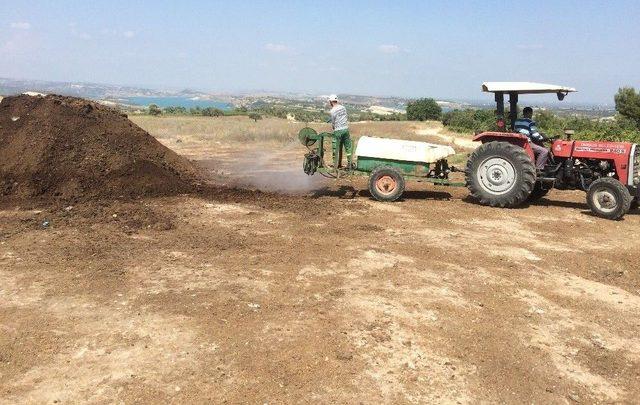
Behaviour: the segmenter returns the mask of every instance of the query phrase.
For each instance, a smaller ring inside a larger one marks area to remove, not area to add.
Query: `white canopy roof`
[[[557,85],[528,82],[484,82],[482,85],[482,91],[487,92],[505,92],[503,93],[515,92],[522,94],[560,93],[576,92],[575,88],[561,86]]]

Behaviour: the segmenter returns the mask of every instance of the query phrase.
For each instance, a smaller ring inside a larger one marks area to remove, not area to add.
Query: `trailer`
[[[355,152],[356,163],[355,167],[331,167],[324,162],[325,146],[325,139],[331,139],[332,134],[328,132],[319,133],[308,126],[299,131],[298,137],[301,143],[309,149],[308,153],[304,156],[303,168],[305,173],[309,175],[319,174],[329,178],[342,178],[350,176],[369,176],[368,187],[372,197],[379,201],[391,202],[399,199],[403,194],[407,180],[449,186],[464,186],[464,183],[454,183],[449,180],[449,174],[456,171],[461,171],[448,164],[447,158],[457,153],[452,147],[424,142],[366,136],[362,136],[359,140]]]

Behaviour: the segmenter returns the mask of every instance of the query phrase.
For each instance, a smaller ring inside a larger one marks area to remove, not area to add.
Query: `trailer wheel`
[[[536,172],[532,160],[522,147],[505,142],[494,141],[483,144],[474,151],[469,158],[466,168],[466,185],[472,197],[478,200],[481,204],[496,207],[515,207],[525,202],[533,190],[536,179]]]
[[[632,202],[632,197],[627,188],[619,181],[609,177],[598,179],[592,182],[587,193],[587,202],[592,212],[596,215],[603,218],[614,220],[622,218],[629,210]]]
[[[405,181],[403,176],[399,170],[389,166],[382,166],[373,170],[369,179],[369,190],[372,196],[378,201],[391,202],[400,198],[404,191],[405,187]]]

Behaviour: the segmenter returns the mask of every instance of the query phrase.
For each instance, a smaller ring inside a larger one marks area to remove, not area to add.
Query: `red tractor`
[[[544,170],[536,170],[534,154],[528,136],[515,132],[515,122],[518,117],[518,95],[523,94],[555,93],[560,101],[575,88],[524,82],[488,82],[483,84],[483,91],[495,93],[498,131],[479,133],[473,140],[483,142],[471,155],[466,166],[466,184],[472,196],[482,204],[497,207],[515,207],[528,201],[532,202],[546,195],[550,189],[573,190],[578,189],[587,192],[587,204],[595,215],[609,219],[620,219],[637,203],[640,194],[640,148],[635,144],[623,142],[589,141],[572,140],[573,131],[565,130],[566,139],[552,138],[549,158]],[[504,124],[504,94],[509,94],[509,128]]]

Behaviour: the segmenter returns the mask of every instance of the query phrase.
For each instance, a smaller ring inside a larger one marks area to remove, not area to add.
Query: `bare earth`
[[[633,212],[617,223],[590,216],[581,192],[553,192],[538,204],[514,210],[491,209],[467,201],[467,190],[410,183],[405,200],[390,204],[377,203],[368,196],[365,179],[343,180],[338,184],[301,174],[302,147],[259,143],[252,147],[166,132],[159,137],[167,146],[209,167],[221,183],[268,190],[283,189],[289,194],[226,190],[217,194],[88,204],[71,207],[4,207],[0,212],[0,403],[132,403],[187,402],[274,403],[291,402],[434,403],[635,403],[640,397],[640,284],[639,267],[640,211]]]

